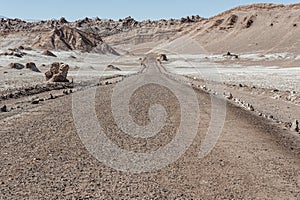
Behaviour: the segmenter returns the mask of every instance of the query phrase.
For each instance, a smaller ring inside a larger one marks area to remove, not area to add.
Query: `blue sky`
[[[190,15],[199,15],[203,17],[209,17],[239,5],[258,3],[271,3],[284,4],[299,3],[299,0],[272,0],[259,1],[253,0],[206,0],[153,0],[149,1],[141,0],[0,0],[0,15],[12,18],[31,19],[46,19],[59,18],[63,16],[68,20],[72,21],[86,17],[94,17],[99,16],[100,18],[115,19],[115,20],[129,16],[131,16],[138,20],[169,18],[178,18]]]

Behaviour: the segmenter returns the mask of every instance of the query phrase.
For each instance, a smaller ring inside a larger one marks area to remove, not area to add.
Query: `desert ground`
[[[71,23],[65,19],[34,22],[27,22],[16,19],[0,19],[0,180],[0,199],[280,199],[300,199],[300,135],[299,131],[300,111],[300,41],[299,28],[300,5],[257,4],[238,7],[207,19],[197,16],[173,20],[143,21],[139,22],[130,17],[117,21],[85,18]]]

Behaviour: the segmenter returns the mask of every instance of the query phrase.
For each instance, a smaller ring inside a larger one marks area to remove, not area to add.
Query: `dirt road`
[[[246,111],[227,103],[227,109],[224,127],[215,147],[206,157],[199,159],[200,146],[203,142],[211,121],[212,105],[211,97],[202,91],[194,89],[195,94],[198,101],[200,119],[195,137],[182,156],[165,167],[156,171],[137,173],[116,170],[101,162],[91,155],[77,133],[76,124],[72,111],[72,95],[68,95],[41,103],[18,114],[8,118],[2,118],[0,134],[0,199],[281,199],[300,199],[300,160],[299,143],[292,143],[290,133],[279,129],[268,121],[257,117]],[[157,135],[148,138],[134,137],[124,133],[117,125],[112,112],[112,97],[116,84],[96,87],[95,102],[95,112],[103,130],[109,139],[119,147],[133,152],[142,153],[156,151],[170,142],[176,135],[176,130],[180,127],[181,117],[185,116],[180,110],[183,106],[177,96],[173,94],[171,90],[158,84],[148,83],[142,87],[138,88],[131,97],[128,106],[132,121],[141,126],[146,126],[151,123],[151,105],[160,104],[165,108],[166,116],[166,122]],[[162,73],[162,69],[148,63],[148,71]],[[181,91],[186,95],[183,100],[188,101],[190,97],[186,96],[188,86],[181,84]],[[148,78],[144,73],[135,76],[143,82]],[[85,97],[85,91],[78,91],[75,95]],[[172,86],[174,80],[170,80]]]

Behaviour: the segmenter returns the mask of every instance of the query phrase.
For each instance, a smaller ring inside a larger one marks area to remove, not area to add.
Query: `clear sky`
[[[300,3],[299,0],[264,0],[262,1],[254,0],[192,0],[116,0],[0,0],[0,15],[2,15],[10,18],[33,19],[50,19],[54,18],[58,19],[63,16],[68,20],[72,21],[86,17],[96,17],[116,20],[130,16],[138,20],[155,19],[161,19],[178,18],[191,15],[198,15],[204,17],[209,17],[239,5],[243,5],[257,3],[272,3],[283,4]]]

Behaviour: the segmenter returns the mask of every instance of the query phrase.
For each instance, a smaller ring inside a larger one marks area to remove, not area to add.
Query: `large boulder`
[[[58,74],[59,72],[59,70],[60,64],[57,62],[50,64],[50,67],[48,71],[46,73],[45,71],[45,76],[47,81],[51,79],[52,78],[54,74]]]
[[[69,82],[69,80],[67,78],[68,71],[69,69],[69,65],[62,63],[52,63],[50,66],[49,70],[46,72],[45,73],[46,80],[52,82]]]
[[[30,69],[31,71],[38,72],[42,72],[36,67],[35,63],[31,62],[30,62],[26,64],[26,69]]]
[[[13,69],[21,70],[22,69],[25,67],[23,64],[17,63],[10,63],[8,66]]]

